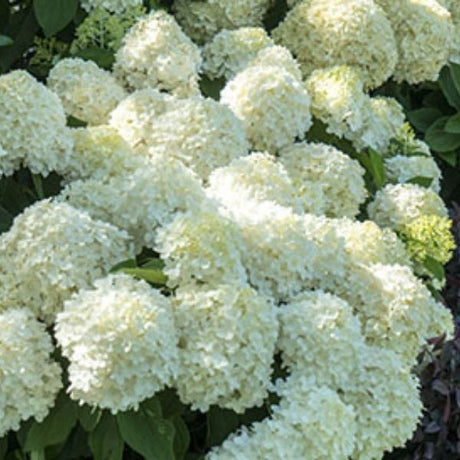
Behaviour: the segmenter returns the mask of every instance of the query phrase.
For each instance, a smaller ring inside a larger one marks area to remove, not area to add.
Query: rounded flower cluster
[[[2,332],[0,336],[0,381],[1,385],[0,402],[0,437],[4,436],[10,429],[18,430],[21,422],[33,416],[39,423],[45,418],[49,410],[54,404],[55,398],[62,385],[61,380],[61,371],[59,365],[50,359],[53,348],[51,338],[47,333],[43,324],[37,321],[30,310],[22,309],[13,309],[8,311],[0,313],[0,328]]]
[[[100,7],[114,13],[121,13],[127,9],[134,6],[141,5],[143,0],[80,0],[81,7],[87,11],[90,11],[96,8]]]
[[[10,175],[22,165],[27,167],[34,173],[38,173],[45,176],[54,170],[60,171],[64,169],[67,163],[73,147],[70,129],[66,127],[66,117],[59,98],[25,71],[17,70],[0,76],[0,137],[2,146],[7,155],[0,156],[0,174]]]
[[[272,3],[272,0],[200,0],[196,1],[182,0],[175,0],[173,6],[178,21],[189,36],[199,44],[203,44],[208,41],[217,33],[223,29],[233,30],[241,27],[252,26],[262,26],[262,21],[265,14]]]
[[[200,51],[183,32],[173,17],[163,11],[156,11],[141,19],[132,27],[124,38],[122,45],[116,55],[114,67],[115,74],[128,88],[135,89],[155,88],[162,90],[170,91],[179,96],[187,96],[198,93],[198,71],[201,65],[201,58]]]
[[[230,283],[207,286],[188,285],[178,289],[174,300],[176,321],[179,332],[179,373],[176,384],[179,396],[184,403],[191,404],[192,408],[207,411],[211,405],[232,409],[239,414],[249,407],[260,406],[267,395],[272,369],[272,363],[278,331],[278,325],[275,306],[265,298],[249,287],[237,285]]]
[[[197,177],[179,161],[165,155],[159,155],[135,170],[114,176],[103,182],[97,178],[84,181],[76,181],[69,184],[61,193],[58,199],[87,212],[94,218],[109,222],[126,231],[133,237],[137,251],[141,250],[143,246],[153,248],[157,228],[168,223],[173,219],[176,212],[184,212],[190,209],[198,208],[205,198],[205,194]],[[142,206],[132,205],[141,202]]]
[[[271,66],[251,66],[236,75],[221,92],[221,102],[229,106],[242,121],[248,138],[254,150],[266,150],[273,154],[279,149],[291,144],[297,138],[303,138],[312,124],[310,112],[310,97],[299,81],[288,71],[281,67]]]
[[[412,84],[420,83],[427,80],[436,80],[442,67],[448,62],[453,36],[453,27],[450,13],[437,0],[401,0],[396,2],[392,0],[373,0],[384,9],[391,24],[395,35],[399,58],[394,73],[394,79],[399,82],[405,81]]]
[[[0,264],[0,310],[16,307],[26,307],[48,322],[53,321],[56,313],[62,309],[63,303],[76,290],[90,286],[93,280],[105,275],[114,264],[133,255],[130,240],[126,233],[107,223],[92,219],[88,214],[69,205],[48,200],[42,200],[27,208],[21,215],[16,218],[11,229],[0,236],[0,250],[2,257]]]
[[[93,61],[85,61],[79,58],[67,58],[58,62],[50,72],[47,83],[49,88],[59,96],[67,114],[72,116],[91,125],[98,125],[106,123],[110,113],[127,95],[124,90],[118,83],[112,74],[100,68]]]
[[[114,413],[138,407],[139,403],[171,383],[177,372],[177,337],[175,331],[172,307],[169,299],[143,281],[137,281],[127,275],[111,275],[94,282],[94,289],[81,291],[65,302],[64,311],[58,314],[55,327],[57,340],[62,349],[62,353],[71,362],[68,369],[70,383],[69,390],[71,398],[89,405],[109,409]]]
[[[213,79],[224,77],[228,80],[245,68],[249,62],[255,58],[260,50],[273,45],[273,41],[269,37],[263,28],[253,27],[245,27],[234,30],[222,30],[208,43],[203,47],[203,72],[209,77]]]
[[[279,45],[274,45],[272,46],[268,46],[262,49],[257,53],[256,57],[249,62],[248,66],[279,66],[293,75],[297,80],[302,81],[302,75],[299,63],[294,58],[288,49]]]
[[[196,281],[212,283],[228,282],[241,283],[246,282],[246,274],[241,259],[241,254],[244,250],[244,244],[238,228],[232,221],[226,219],[218,214],[212,208],[192,211],[184,214],[179,214],[170,224],[158,229],[155,248],[165,263],[164,273],[169,277],[168,285],[172,287]]]
[[[433,190],[425,188],[415,184],[390,184],[385,186],[382,190],[378,191],[374,199],[368,206],[368,211],[369,217],[382,227],[388,227],[397,231],[407,224],[423,215],[436,215],[440,217],[447,217],[447,210],[441,198]]]
[[[291,179],[304,212],[323,214],[330,217],[339,217],[344,216],[353,217],[358,214],[360,205],[366,200],[367,192],[363,177],[365,172],[359,163],[330,145],[320,144],[297,143],[280,151],[280,161],[286,169]],[[311,202],[311,193],[313,189],[320,190],[322,206]]]
[[[381,8],[375,4],[373,0],[307,0],[298,4],[289,12],[284,20],[272,33],[275,41],[287,47],[299,61],[305,77],[316,69],[338,65],[349,65],[359,67],[363,74],[363,78],[366,88],[372,88],[377,87],[387,80],[393,73],[397,60],[397,53],[395,37],[390,22]]]

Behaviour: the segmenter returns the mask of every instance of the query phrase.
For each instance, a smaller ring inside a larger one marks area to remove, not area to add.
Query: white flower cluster
[[[67,58],[60,61],[51,69],[47,82],[48,87],[59,96],[67,114],[91,125],[98,125],[107,123],[109,114],[127,95],[125,91],[119,84],[111,73],[100,68],[93,61],[85,61],[79,58]]]
[[[61,371],[59,365],[50,359],[53,348],[51,338],[46,331],[44,325],[36,320],[33,314],[28,309],[14,309],[0,313],[0,328],[2,332],[0,336],[0,436],[3,437],[10,429],[18,430],[20,422],[33,417],[40,422],[45,418],[49,410],[54,404],[55,397],[62,386],[61,377]]]
[[[69,359],[70,364],[68,369],[70,385],[68,390],[72,399],[93,406],[110,409],[114,413],[138,407],[139,403],[171,383],[177,372],[177,337],[175,330],[172,307],[169,299],[143,281],[137,281],[127,275],[111,275],[94,282],[94,289],[81,291],[65,302],[64,311],[58,314],[55,327],[57,340],[65,357]]]
[[[52,322],[63,306],[63,302],[77,289],[90,287],[93,280],[105,275],[114,264],[132,256],[133,252],[128,234],[105,222],[94,220],[85,212],[64,203],[57,203],[48,199],[40,201],[29,207],[15,220],[10,230],[0,236],[0,250],[2,257],[0,264],[0,310],[18,307],[26,307],[48,322]]]
[[[132,27],[124,38],[122,45],[116,54],[114,69],[115,74],[128,88],[135,89],[153,88],[170,91],[179,96],[187,97],[198,92],[198,71],[201,65],[201,58],[200,51],[183,32],[173,17],[163,11],[156,11],[141,19]]]
[[[275,41],[289,48],[301,65],[303,73],[306,77],[315,69],[345,64],[359,67],[363,74],[363,80],[367,88],[373,88],[378,86],[388,79],[393,73],[397,59],[396,43],[391,24],[382,9],[371,0],[307,0],[298,4],[289,12],[284,20],[272,33]]]
[[[73,147],[71,132],[66,126],[66,118],[60,99],[52,92],[26,72],[21,70],[17,70],[0,76],[0,135],[2,150],[7,154],[0,156],[0,175],[10,175],[22,165],[27,167],[34,173],[38,173],[46,176],[53,170],[62,171],[66,166]]]
[[[453,0],[445,3],[449,3],[446,6],[451,14],[454,29],[453,34],[452,47],[450,55],[449,60],[457,64],[460,64],[460,3]]]
[[[186,285],[178,289],[174,300],[176,321],[179,332],[179,373],[176,384],[181,400],[204,412],[213,404],[241,413],[248,408],[262,405],[269,386],[273,359],[278,332],[278,325],[276,307],[268,300],[249,287],[230,283],[216,284],[211,286]]]
[[[88,12],[96,8],[101,7],[111,12],[116,13],[120,13],[129,8],[138,5],[142,5],[142,0],[80,0],[81,7]]]

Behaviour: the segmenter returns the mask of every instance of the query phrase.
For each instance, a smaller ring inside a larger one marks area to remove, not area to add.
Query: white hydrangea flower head
[[[289,12],[284,20],[273,32],[273,36],[276,42],[285,46],[290,50],[300,63],[303,72],[306,77],[315,69],[340,65],[349,65],[359,67],[363,74],[363,80],[366,88],[375,88],[385,82],[393,73],[397,60],[396,40],[390,22],[381,8],[372,0],[307,0],[298,4]]]
[[[293,75],[293,77],[300,81],[303,79],[299,63],[294,58],[288,49],[283,46],[277,45],[268,46],[260,50],[255,57],[247,64],[250,66],[279,66]]]
[[[394,98],[378,97],[368,98],[367,104],[363,107],[364,121],[362,128],[356,132],[351,132],[345,133],[345,137],[351,141],[357,150],[362,150],[369,147],[382,154],[386,152],[390,144],[390,140],[398,135],[403,127],[405,120],[405,115],[402,107]]]
[[[66,113],[91,125],[98,125],[107,123],[109,114],[128,95],[111,73],[98,67],[93,61],[88,61],[78,58],[66,58],[58,62],[50,71],[47,82],[48,88],[58,95],[61,100]]]
[[[94,220],[85,212],[64,203],[60,203],[47,199],[34,203],[15,219],[9,231],[3,234],[0,239],[0,250],[2,257],[0,268],[0,310],[15,307],[28,307],[39,317],[49,322],[53,321],[56,313],[62,309],[63,303],[76,290],[90,286],[93,280],[105,275],[115,263],[133,256],[131,240],[127,233],[105,222]]]
[[[210,205],[201,209],[178,215],[170,224],[158,229],[155,248],[165,263],[164,273],[168,276],[168,286],[173,287],[196,281],[200,282],[217,283],[223,282],[246,283],[246,274],[242,261],[242,254],[245,249],[243,240],[239,229],[232,221],[217,213]]]
[[[202,69],[209,78],[214,79],[223,77],[227,79],[233,78],[237,73],[245,68],[250,61],[256,57],[259,51],[273,45],[273,41],[262,27],[243,27],[235,30],[222,30],[209,42],[204,46],[202,51],[204,63]]]
[[[92,178],[96,180],[106,181],[110,177],[120,174],[132,172],[137,168],[143,167],[145,163],[145,159],[136,154],[133,150],[114,127],[107,125],[100,125],[98,126],[91,126],[84,128],[77,128],[72,131],[74,140],[74,149],[68,165],[63,174],[66,179],[74,180]]]
[[[203,44],[211,40],[213,36],[223,29],[233,30],[243,27],[261,27],[264,16],[273,2],[272,0],[207,0],[201,1],[175,0],[173,6],[177,20],[189,36],[197,43]]]
[[[142,89],[151,88],[169,91],[180,97],[187,97],[194,94],[199,94],[198,81],[198,72],[202,62],[200,50],[183,32],[174,17],[161,10],[158,10],[141,19],[132,27],[124,38],[122,45],[115,55],[114,74],[130,89]]]
[[[417,155],[411,156],[397,155],[393,157],[385,159],[385,168],[388,178],[398,183],[405,183],[418,177],[422,177],[431,180],[430,188],[436,193],[440,193],[440,182],[442,174],[436,162],[432,156],[425,156]]]
[[[329,217],[355,217],[359,212],[359,206],[365,201],[367,194],[364,179],[364,169],[354,160],[334,147],[326,144],[301,142],[279,151],[279,160],[286,169],[291,179],[297,195],[301,203],[304,212],[324,214]],[[311,196],[310,189],[321,188],[322,202],[323,206],[319,209],[317,205],[311,203]]]
[[[2,332],[0,336],[0,381],[2,390],[0,396],[0,436],[2,437],[11,429],[17,431],[21,422],[33,416],[39,423],[46,417],[50,409],[54,404],[56,396],[62,385],[61,378],[61,370],[58,364],[49,359],[53,349],[51,338],[46,331],[45,325],[36,320],[32,312],[26,309],[14,309],[0,313],[0,328]]]
[[[358,69],[344,65],[327,68],[314,70],[305,82],[306,88],[311,97],[311,110],[313,115],[327,125],[326,131],[341,137],[348,133],[358,132],[363,126],[366,115],[365,109],[368,104],[368,97],[364,91],[361,75]]]
[[[101,7],[111,12],[116,13],[120,13],[131,7],[137,6],[142,4],[142,0],[80,0],[81,7],[88,12],[98,7]]]
[[[108,409],[113,413],[138,408],[139,403],[171,384],[178,370],[177,334],[170,300],[144,282],[123,274],[119,274],[100,279],[94,282],[94,289],[82,290],[65,302],[64,310],[58,314],[55,328],[57,340],[70,364],[68,369],[70,385],[68,390],[71,398],[82,404]]]
[[[282,67],[270,66],[250,66],[235,76],[225,87],[221,93],[221,102],[229,106],[242,121],[248,138],[254,150],[265,150],[272,153],[294,142],[296,137],[303,138],[310,127],[312,123],[310,111],[310,97],[300,82],[289,72]]]
[[[288,460],[309,459],[313,460],[334,459],[347,459],[353,451],[356,429],[355,416],[353,408],[344,404],[337,393],[325,386],[318,386],[314,380],[302,375],[290,376],[284,389],[280,405],[275,407],[273,417],[254,423],[249,429],[244,427],[238,432],[232,435],[220,446],[213,449],[205,458],[209,460],[255,460],[284,458]]]
[[[228,166],[215,169],[210,176],[207,191],[208,196],[217,201],[223,206],[230,209],[247,206],[248,201],[258,202],[268,200],[300,211],[297,201],[295,191],[289,175],[281,163],[276,161],[275,157],[267,153],[254,152],[250,155],[233,160]]]
[[[144,155],[154,157],[161,153],[177,158],[196,172],[202,179],[206,179],[213,169],[228,164],[233,159],[247,154],[249,148],[242,123],[229,108],[213,100],[200,97],[178,100],[154,91],[150,90],[135,92],[119,105],[112,114],[111,123],[137,152]]]
[[[277,348],[281,351],[283,363],[291,372],[300,372],[304,375],[312,375],[319,384],[335,386],[339,385],[348,378],[350,371],[360,359],[361,348],[364,344],[364,339],[361,333],[361,325],[359,320],[354,314],[353,309],[345,300],[320,290],[302,293],[280,308],[279,316],[281,328]]]
[[[442,67],[448,62],[453,36],[453,25],[450,13],[437,0],[403,0],[395,2],[394,0],[375,0],[385,11],[395,33],[399,57],[394,74],[394,79],[398,82],[406,81],[411,84],[421,83],[428,80],[432,81],[436,80]]]
[[[94,218],[109,222],[129,233],[133,237],[137,253],[145,246],[150,248],[154,246],[156,232],[159,226],[165,225],[171,221],[177,212],[184,212],[190,209],[199,208],[205,199],[205,193],[197,176],[179,161],[166,155],[158,155],[142,166],[131,171],[111,177],[104,182],[97,178],[83,181],[76,181],[69,184],[61,193],[58,199],[67,202],[76,208],[85,210]],[[133,203],[142,203],[142,206],[133,205]]]
[[[278,320],[275,306],[266,298],[262,296],[248,286],[230,283],[209,286],[187,285],[179,288],[174,299],[176,323],[179,331],[179,355],[180,365],[178,378],[175,384],[182,402],[192,405],[192,409],[198,409],[203,412],[207,411],[212,404],[241,413],[248,408],[261,405],[268,393],[273,359],[278,332]]]
[[[66,127],[66,117],[61,102],[57,96],[24,70],[16,70],[0,76],[0,137],[3,150],[8,154],[0,157],[0,174],[10,175],[22,165],[28,167],[32,173],[47,175],[52,171],[60,171],[66,166],[73,147],[70,129]]]
[[[377,192],[373,201],[369,204],[367,209],[370,218],[383,227],[388,227],[397,231],[413,220],[423,215],[433,214],[442,217],[447,217],[447,210],[441,198],[433,190],[425,188],[415,184],[405,183],[407,184],[389,184]]]

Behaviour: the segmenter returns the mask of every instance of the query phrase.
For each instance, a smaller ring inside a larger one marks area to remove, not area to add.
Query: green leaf
[[[168,279],[166,275],[161,270],[155,269],[148,269],[140,267],[134,268],[122,268],[117,271],[127,274],[139,279],[142,279],[152,284],[158,285],[162,286],[165,285]]]
[[[450,62],[449,67],[451,78],[458,93],[460,94],[460,65]]]
[[[40,423],[34,422],[31,426],[26,437],[24,451],[38,451],[55,444],[63,443],[67,438],[75,425],[77,421],[76,407],[74,402],[69,399],[64,393],[61,393],[56,400],[56,404],[51,410],[47,417]]]
[[[438,156],[447,163],[451,166],[454,167],[457,165],[457,157],[458,157],[456,152],[438,152]]]
[[[13,44],[14,42],[11,38],[5,35],[1,35],[0,33],[0,47],[9,46]]]
[[[425,135],[425,140],[432,149],[437,152],[448,152],[454,150],[460,146],[460,134],[445,133],[444,126],[448,118],[449,117],[442,117],[433,124],[427,131]]]
[[[46,36],[49,37],[55,34],[64,28],[68,24],[71,22],[76,13],[78,5],[78,0],[34,0],[33,4],[36,17]]]
[[[71,115],[67,117],[67,126],[76,128],[81,127],[86,127],[88,123],[83,121]]]
[[[420,109],[414,110],[407,113],[407,116],[410,122],[417,130],[421,132],[425,132],[436,120],[443,116],[440,110],[433,108],[422,108]]]
[[[136,260],[132,259],[128,259],[123,261],[122,261],[113,266],[110,270],[109,273],[115,273],[121,271],[126,268],[137,268]]]
[[[448,133],[459,134],[460,132],[460,113],[458,113],[448,119],[444,127],[444,131]]]
[[[416,176],[407,181],[407,183],[409,183],[419,185],[423,187],[428,188],[431,186],[433,179],[433,178],[426,177],[420,176]]]
[[[216,445],[220,445],[228,436],[230,434],[236,430],[239,425],[239,420],[237,414],[232,411],[213,406],[210,409],[206,415],[207,421],[207,429],[206,444],[208,448]]]
[[[117,426],[116,418],[106,411],[103,415],[100,421],[96,427],[89,435],[88,441],[94,460],[122,460],[123,456],[124,444]]]
[[[178,414],[171,419],[172,423],[173,421],[175,431],[174,436],[174,442],[173,447],[176,460],[183,460],[188,449],[190,442],[190,436],[189,431],[187,426],[183,420]]]
[[[441,89],[449,104],[453,107],[458,111],[460,111],[460,94],[455,85],[451,75],[450,69],[446,65],[441,71],[439,79],[438,79]]]
[[[75,57],[79,57],[86,60],[90,60],[96,63],[100,67],[104,69],[111,69],[112,66],[115,60],[113,52],[109,50],[96,47],[90,47],[83,50],[80,50],[74,54]]]
[[[94,408],[87,405],[83,405],[78,407],[77,412],[78,419],[81,425],[85,431],[89,432],[93,430],[97,425],[101,419],[102,413],[99,409]]]
[[[205,96],[209,97],[218,101],[220,98],[220,93],[225,85],[225,79],[221,78],[220,79],[212,80],[204,76],[203,76],[199,82],[201,91]]]
[[[3,206],[0,205],[0,233],[2,233],[6,231],[8,231],[12,224],[14,218],[12,214],[6,210]]]
[[[10,15],[10,8],[9,1],[7,0],[0,0],[0,31],[3,31],[7,24],[8,24]]]
[[[443,281],[445,277],[444,268],[442,264],[438,261],[428,256],[427,256],[424,261],[424,266],[430,273],[434,275],[434,277],[441,281]]]
[[[382,188],[385,183],[385,170],[383,157],[373,149],[369,149],[369,166],[370,172],[374,180],[375,184],[378,189]]]
[[[161,270],[165,267],[165,264],[163,260],[159,258],[151,258],[146,261],[146,262],[142,264],[142,268],[148,268],[152,269]]]
[[[3,436],[5,437],[0,438],[0,459],[3,459],[8,449],[8,436]]]
[[[173,447],[175,432],[174,426],[172,422],[161,417],[147,416],[141,412],[127,411],[129,412],[118,413],[116,417],[119,429],[122,437],[127,444],[135,451],[141,455],[147,460],[175,460]]]

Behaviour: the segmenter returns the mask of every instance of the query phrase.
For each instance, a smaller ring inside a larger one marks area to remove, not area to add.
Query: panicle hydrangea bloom
[[[360,205],[366,200],[367,192],[363,177],[365,172],[359,163],[332,146],[325,144],[320,144],[301,142],[279,151],[279,160],[286,169],[290,177],[304,212],[323,214],[330,217],[339,217],[344,216],[353,217],[358,214]],[[321,189],[322,205],[319,209],[317,204],[311,202],[311,189]]]
[[[318,386],[313,379],[302,375],[297,375],[290,378],[284,389],[280,405],[275,407],[273,417],[254,423],[249,429],[244,427],[238,432],[232,435],[220,446],[214,449],[206,456],[206,460],[240,460],[285,459],[290,460],[307,459],[312,460],[335,459],[347,459],[353,451],[356,429],[354,409],[344,404],[337,393],[325,386]]]
[[[255,58],[260,50],[273,45],[273,42],[264,29],[259,27],[243,27],[235,30],[222,30],[209,42],[203,47],[203,72],[209,77],[213,79],[224,77],[228,80],[245,68],[249,62]]]
[[[175,0],[173,6],[178,21],[189,36],[196,42],[200,44],[207,42],[217,33],[222,29],[226,29],[230,30],[248,26],[262,26],[262,21],[265,14],[273,2],[272,0],[207,0],[201,1]]]
[[[182,214],[178,214],[172,222],[158,230],[155,248],[165,263],[164,273],[168,276],[168,285],[172,287],[196,281],[213,283],[227,282],[246,283],[246,273],[241,260],[245,249],[242,237],[238,228],[232,221],[220,215],[211,207]]]
[[[427,80],[436,80],[441,69],[448,61],[453,33],[451,14],[436,0],[375,0],[385,11],[394,31],[399,57],[394,73],[394,79],[398,82],[406,81],[411,84],[420,83]]]
[[[49,88],[59,96],[67,114],[72,116],[91,125],[98,125],[106,123],[110,113],[127,95],[125,91],[118,83],[112,74],[100,68],[92,61],[85,61],[79,58],[67,58],[60,61],[51,69],[47,82]]]
[[[415,184],[406,183],[408,184],[389,184],[377,192],[375,198],[368,206],[368,211],[369,217],[382,227],[388,227],[397,231],[407,224],[423,215],[436,215],[440,217],[447,217],[447,210],[441,198],[433,190],[425,188]]]
[[[310,97],[300,82],[288,71],[281,67],[271,66],[250,66],[235,76],[225,87],[221,93],[221,102],[229,106],[242,121],[248,138],[254,150],[266,150],[273,154],[279,149],[291,144],[296,137],[303,138],[312,124],[310,110]]]
[[[0,237],[0,251],[2,255],[0,266],[0,310],[21,306],[29,308],[39,317],[49,322],[53,321],[55,314],[62,309],[63,302],[76,290],[90,286],[93,280],[105,275],[115,263],[133,256],[130,239],[127,233],[105,222],[94,220],[86,212],[78,210],[67,204],[55,202],[47,199],[35,203],[17,217],[9,231]]]
[[[74,145],[74,149],[67,168],[63,171],[63,175],[71,180],[91,178],[104,181],[115,175],[131,172],[138,168],[145,166],[145,159],[140,156],[135,154],[131,148],[121,136],[116,129],[108,125],[102,125],[98,126],[73,129]]]
[[[22,165],[26,166],[34,173],[38,173],[46,176],[52,171],[61,171],[66,165],[73,147],[70,129],[66,127],[66,117],[59,98],[25,71],[21,70],[16,70],[0,76],[0,137],[3,149],[8,153],[0,158],[0,174],[10,175]]]
[[[224,284],[215,284],[211,286],[186,285],[179,288],[174,299],[176,323],[179,331],[179,374],[175,384],[182,401],[203,412],[207,411],[211,405],[231,409],[240,414],[249,407],[260,406],[267,395],[272,369],[272,364],[278,332],[278,325],[276,308],[269,300],[247,286],[230,283]]]
[[[70,49],[71,54],[75,54],[82,50],[95,47],[108,50],[115,53],[121,45],[122,39],[131,26],[134,25],[138,18],[146,13],[146,9],[140,3],[129,7],[121,12],[114,14],[100,6],[92,9],[83,21],[76,29],[75,34],[76,38],[72,41]]]
[[[422,263],[429,257],[436,260],[444,265],[449,261],[452,256],[452,250],[455,249],[455,242],[450,230],[453,222],[448,218],[435,215],[423,215],[403,226],[399,232],[400,238],[405,242],[407,250],[415,262]]]
[[[275,157],[267,153],[255,152],[250,155],[233,160],[228,166],[215,169],[209,177],[209,186],[206,193],[226,208],[245,206],[249,200],[258,202],[267,200],[299,210],[294,187],[287,172],[281,163],[276,161]]]
[[[41,73],[47,72],[52,67],[54,63],[67,53],[69,49],[69,44],[63,41],[59,40],[54,36],[47,38],[42,38],[38,36],[34,36],[32,55],[29,60],[29,64],[30,68],[37,69]]]
[[[292,52],[299,62],[305,76],[309,75],[315,69],[340,65],[349,65],[359,67],[363,73],[364,84],[368,88],[375,88],[387,80],[393,73],[397,60],[397,53],[395,37],[389,21],[382,9],[371,0],[307,0],[300,3],[290,10],[284,20],[273,32],[273,36],[276,42],[285,46]]]
[[[278,66],[283,67],[283,69],[291,73],[294,77],[300,81],[302,80],[302,75],[299,63],[294,58],[288,49],[279,45],[272,45],[274,46],[269,46],[260,50],[255,57],[247,64],[250,66]]]
[[[154,157],[161,153],[177,158],[196,172],[202,179],[206,179],[213,169],[228,164],[233,159],[247,154],[249,148],[241,121],[233,113],[230,109],[211,99],[199,97],[177,100],[152,91],[140,91],[130,96],[118,106],[112,114],[111,123],[135,150],[146,155]]]
[[[432,156],[425,156],[419,155],[413,156],[397,155],[393,157],[385,159],[385,168],[388,178],[398,183],[405,183],[417,177],[422,177],[431,180],[430,188],[434,190],[436,193],[440,193],[440,181],[442,174],[436,162]]]
[[[177,336],[170,299],[166,297],[143,281],[139,281],[127,275],[112,275],[94,282],[94,289],[82,290],[65,302],[64,310],[58,314],[55,328],[57,340],[62,349],[62,353],[71,362],[68,369],[70,385],[68,390],[72,399],[89,405],[111,410],[112,413],[138,408],[139,403],[172,383],[178,369]]]
[[[366,115],[365,107],[368,105],[368,96],[364,93],[363,84],[360,73],[357,68],[343,65],[329,68],[314,70],[305,83],[307,90],[311,97],[311,110],[313,115],[327,125],[326,131],[341,137],[349,133],[358,132],[362,127],[364,123]]]
[[[157,228],[168,223],[173,219],[176,212],[197,208],[205,198],[205,193],[196,175],[179,161],[164,155],[158,155],[143,166],[131,171],[114,176],[103,182],[96,178],[84,181],[76,181],[68,185],[61,193],[58,199],[86,211],[94,218],[109,222],[126,231],[134,238],[136,250],[140,251],[143,246],[153,248]],[[142,202],[142,206],[134,205]]]
[[[172,15],[160,10],[151,13],[137,22],[124,37],[122,45],[116,53],[114,68],[114,73],[126,86],[132,89],[138,89],[153,88],[170,91],[179,96],[187,97],[193,94],[198,94],[198,72],[201,65],[201,55],[199,49],[183,32]]]
[[[142,0],[80,0],[81,7],[88,12],[96,8],[100,7],[105,9],[111,12],[117,13],[121,13],[129,8],[142,4]]]
[[[2,332],[0,336],[0,385],[2,390],[0,394],[0,436],[3,437],[10,429],[18,430],[21,422],[33,416],[40,423],[46,416],[53,405],[57,394],[62,385],[61,380],[61,371],[59,365],[50,359],[50,355],[53,351],[52,339],[47,333],[44,325],[36,320],[32,312],[26,309],[14,309],[0,313],[0,328]]]

